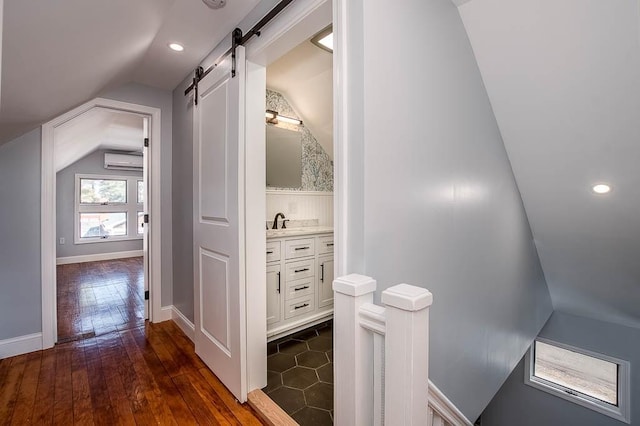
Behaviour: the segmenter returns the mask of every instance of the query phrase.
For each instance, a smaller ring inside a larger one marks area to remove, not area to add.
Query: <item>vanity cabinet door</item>
[[[334,278],[334,264],[333,255],[324,255],[318,257],[317,263],[318,261],[317,275],[318,283],[317,287],[318,291],[318,308],[321,308],[333,305],[333,301],[334,295],[332,285]]]
[[[281,320],[281,294],[283,281],[281,275],[281,269],[280,264],[267,266],[267,326],[277,323]]]

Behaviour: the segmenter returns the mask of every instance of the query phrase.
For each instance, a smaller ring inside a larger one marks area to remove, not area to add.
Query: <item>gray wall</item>
[[[173,305],[185,315],[189,320],[194,321],[193,244],[192,191],[193,150],[192,135],[192,104],[189,97],[184,96],[184,88],[190,84],[186,81],[174,90],[173,95],[173,156],[172,160],[173,180],[173,287]]]
[[[367,274],[378,280],[378,294],[387,287],[404,282],[428,288],[435,296],[431,312],[430,359],[430,378],[473,422],[483,410],[519,361],[552,312],[551,302],[528,222],[496,121],[468,39],[457,9],[450,0],[406,0],[401,7],[389,7],[387,1],[366,1],[364,12],[364,95],[360,101],[364,115],[364,270],[346,271]],[[412,43],[403,43],[388,34],[398,34]],[[360,160],[356,158],[353,165],[357,170]]]
[[[569,425],[592,426],[620,426],[624,423],[524,384],[524,358],[515,369],[482,415],[482,426],[512,426]],[[629,361],[631,365],[631,425],[640,425],[640,406],[638,397],[640,390],[640,329],[638,329],[576,316],[555,312],[539,335],[551,340]]]
[[[93,174],[102,175],[135,176],[142,178],[142,172],[104,169],[104,156],[105,150],[97,150],[58,172],[56,176],[56,212],[57,228],[56,237],[57,257],[62,257],[121,252],[121,251],[142,250],[142,239],[122,241],[103,241],[95,243],[74,244],[75,210],[75,174]],[[65,244],[61,245],[59,241],[61,237],[65,237]]]
[[[38,128],[0,147],[0,193],[2,201],[0,210],[0,340],[41,331],[40,223],[41,137]],[[163,173],[161,177],[162,185],[163,227],[162,250],[162,306],[172,305],[172,204],[171,197],[172,102],[170,92],[136,84],[130,84],[101,95],[106,98],[162,108],[162,145],[161,152]]]
[[[161,300],[162,306],[168,306],[172,304],[173,271],[172,264],[173,241],[172,220],[172,114],[173,107],[171,92],[133,83],[131,83],[101,94],[100,96],[105,98],[160,108],[161,112],[161,166],[162,170],[161,181],[162,191],[161,195],[162,213],[162,265],[162,295]]]
[[[36,129],[0,147],[0,215],[0,340],[40,332],[41,328],[41,301],[39,296],[41,291],[40,238],[40,178],[41,134],[40,129]]]

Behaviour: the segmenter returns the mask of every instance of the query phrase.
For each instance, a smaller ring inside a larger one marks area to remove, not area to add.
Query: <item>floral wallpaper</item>
[[[324,191],[329,192],[333,191],[333,163],[322,147],[317,141],[313,135],[304,125],[300,128],[295,125],[280,122],[277,126],[293,130],[300,130],[302,134],[301,138],[302,144],[302,186],[298,188],[268,188],[271,189],[294,190],[309,191]],[[275,111],[282,115],[294,118],[300,118],[281,93],[267,89],[266,94],[266,108]]]

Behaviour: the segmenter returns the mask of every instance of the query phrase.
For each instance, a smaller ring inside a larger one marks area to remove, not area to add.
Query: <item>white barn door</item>
[[[240,402],[245,402],[247,394],[246,377],[246,324],[245,291],[244,230],[244,166],[245,160],[244,141],[245,58],[244,47],[236,48],[236,75],[232,77],[230,55],[199,82],[193,122],[194,152],[193,174],[194,192],[194,254],[195,305],[195,351]]]

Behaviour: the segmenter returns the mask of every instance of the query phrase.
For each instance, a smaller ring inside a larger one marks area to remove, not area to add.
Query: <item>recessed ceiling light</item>
[[[610,185],[604,184],[597,184],[592,187],[592,189],[593,191],[598,194],[605,194],[610,192],[612,190],[611,189]]]
[[[184,48],[181,44],[177,43],[171,43],[167,46],[169,46],[169,48],[175,51],[180,52],[184,50]]]

